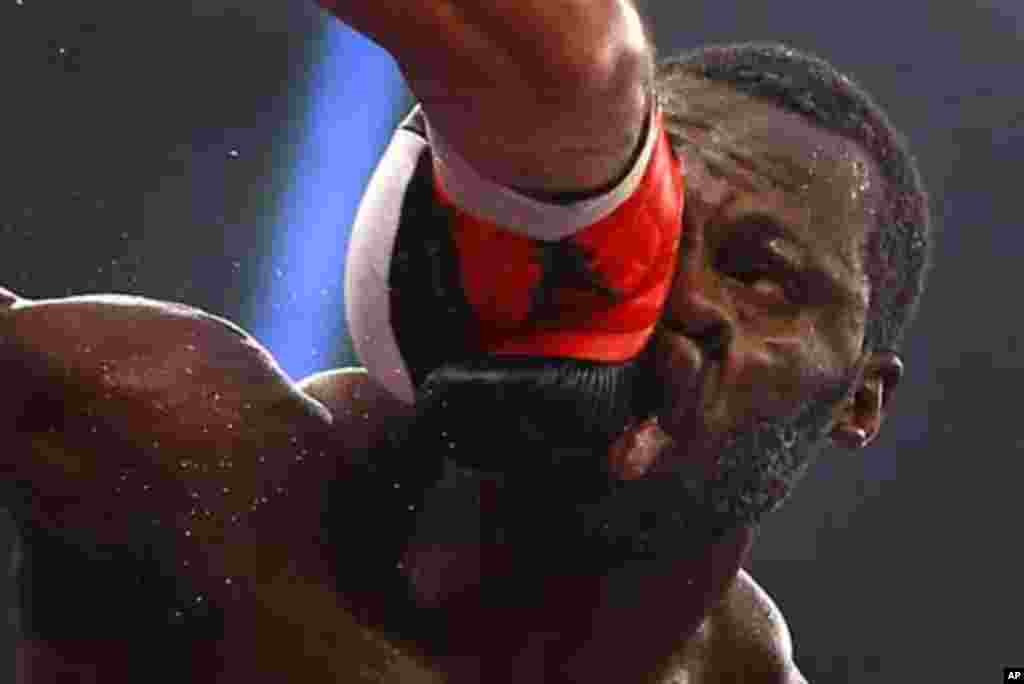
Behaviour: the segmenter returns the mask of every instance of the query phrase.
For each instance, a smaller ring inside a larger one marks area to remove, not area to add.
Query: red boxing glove
[[[457,207],[443,187],[441,178],[435,174],[438,199],[454,211],[453,234],[459,255],[460,275],[465,294],[476,316],[475,345],[484,354],[566,358],[602,362],[624,362],[640,353],[653,331],[672,284],[682,227],[684,183],[682,166],[663,131],[660,111],[655,120],[658,138],[644,176],[632,194],[609,215],[569,237],[556,242],[542,242],[471,215]]]

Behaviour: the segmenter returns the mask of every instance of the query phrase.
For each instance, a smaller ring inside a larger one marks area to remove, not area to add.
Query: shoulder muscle
[[[779,608],[766,591],[745,571],[741,569],[732,587],[713,615],[716,625],[713,631],[718,653],[715,665],[726,671],[731,667],[730,660],[740,664],[746,682],[764,682],[768,684],[800,684],[806,681],[796,668],[793,658],[793,646],[790,630]]]
[[[730,614],[731,621],[745,628],[751,638],[755,638],[771,651],[788,660],[792,658],[793,650],[791,634],[783,615],[777,605],[765,590],[742,568],[738,574],[735,584],[725,599],[726,609]]]
[[[688,684],[724,684],[728,682],[743,682],[747,684],[807,684],[794,663],[792,641],[789,629],[780,610],[765,590],[747,573],[741,569],[731,587],[721,601],[708,616],[698,633],[687,647],[682,663],[681,682]]]

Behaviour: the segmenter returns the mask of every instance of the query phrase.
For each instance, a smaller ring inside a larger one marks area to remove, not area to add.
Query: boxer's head
[[[683,235],[674,281],[660,323],[643,354],[627,364],[606,365],[567,360],[540,362],[496,358],[438,368],[421,388],[423,424],[456,461],[528,481],[532,510],[560,507],[601,548],[660,553],[712,539],[738,524],[752,524],[786,497],[816,450],[829,442],[859,449],[877,437],[886,405],[903,371],[896,350],[922,290],[930,249],[928,205],[916,166],[881,110],[854,83],[823,62],[781,46],[746,45],[706,49],[666,62],[659,69],[657,86],[669,135],[687,170],[687,194]]]

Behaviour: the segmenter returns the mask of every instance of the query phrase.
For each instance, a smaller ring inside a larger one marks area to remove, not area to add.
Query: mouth
[[[710,389],[707,384],[710,368],[699,345],[687,336],[663,329],[644,360],[649,370],[639,389],[641,399],[634,401],[633,417],[619,436],[610,446],[608,456],[610,473],[622,480],[635,480],[651,472],[675,444],[678,437],[691,434],[697,438],[697,422],[702,412],[701,407]]]

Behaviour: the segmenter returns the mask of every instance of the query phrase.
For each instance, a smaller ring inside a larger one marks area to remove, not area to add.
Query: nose
[[[734,336],[735,320],[729,298],[717,275],[710,266],[706,252],[703,237],[695,227],[687,226],[687,234],[681,245],[676,275],[662,317],[662,325],[668,331],[688,337],[697,343],[708,360],[723,360]]]

